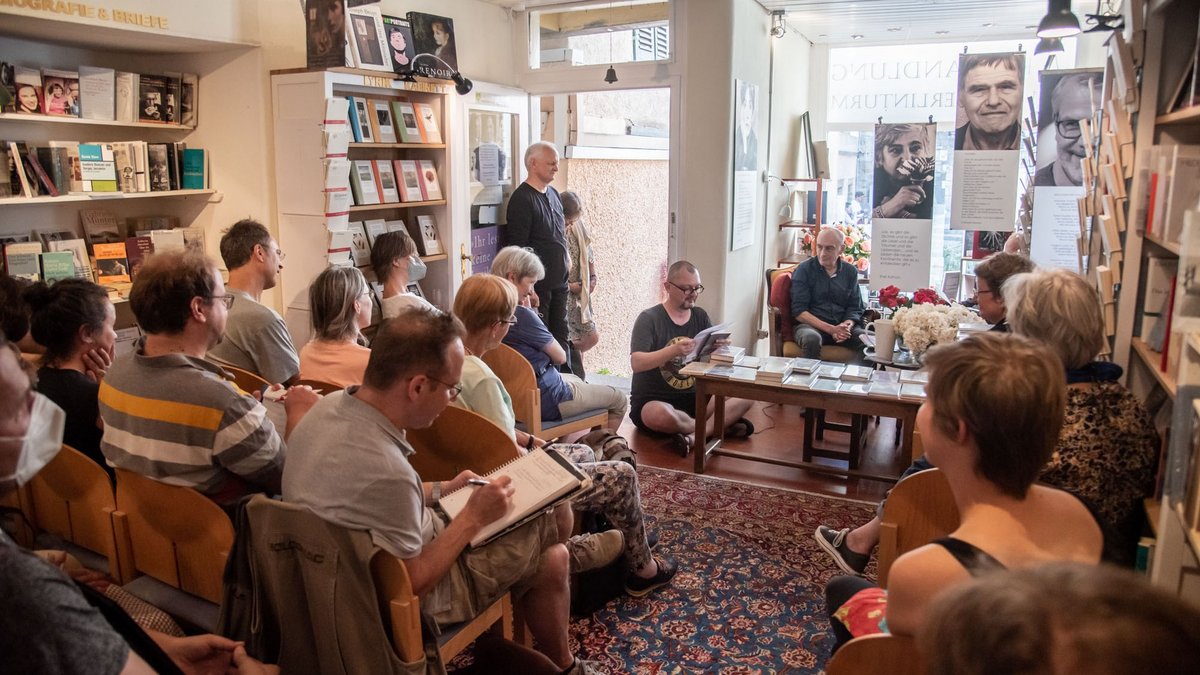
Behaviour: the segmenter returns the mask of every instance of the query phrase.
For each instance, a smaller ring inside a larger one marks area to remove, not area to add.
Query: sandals
[[[729,426],[726,430],[727,435],[732,438],[749,438],[755,431],[753,424],[746,418],[742,417]]]
[[[671,436],[670,443],[671,447],[683,457],[686,457],[691,453],[693,442],[687,435],[680,433],[676,433]]]

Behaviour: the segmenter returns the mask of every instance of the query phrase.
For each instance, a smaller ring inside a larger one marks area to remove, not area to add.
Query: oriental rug
[[[621,596],[588,618],[572,620],[571,637],[574,653],[599,663],[611,673],[821,673],[832,641],[824,609],[823,590],[826,581],[841,572],[815,544],[811,532],[820,524],[842,527],[863,523],[873,515],[876,504],[749,484],[644,466],[638,469],[643,502],[651,528],[660,534],[656,552],[677,559],[680,569],[672,584],[640,599]]]

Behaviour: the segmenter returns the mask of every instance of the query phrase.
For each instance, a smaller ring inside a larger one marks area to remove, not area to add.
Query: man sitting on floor
[[[261,303],[262,292],[276,286],[284,254],[265,226],[251,219],[242,219],[229,228],[222,237],[220,244],[221,256],[229,272],[228,292],[237,299],[229,309],[227,330],[223,340],[210,348],[208,356],[215,361],[254,373],[271,383],[291,384],[299,375],[299,358],[282,317],[272,309]]]
[[[236,388],[219,367],[203,359],[206,351],[221,340],[232,295],[227,294],[214,261],[194,252],[167,252],[148,257],[129,295],[131,308],[145,336],[132,352],[117,358],[100,386],[99,401],[104,430],[100,448],[112,466],[133,471],[170,484],[194,488],[225,507],[247,494],[259,491],[277,495],[284,457],[283,443],[261,402]],[[308,387],[293,387],[284,398],[289,433],[319,397]]]
[[[705,310],[695,306],[697,298],[704,290],[698,269],[688,261],[682,260],[670,266],[664,286],[667,296],[662,303],[642,312],[636,320],[631,336],[631,364],[633,373],[630,418],[638,428],[646,432],[671,435],[674,448],[685,456],[690,451],[692,444],[691,434],[697,433],[695,417],[695,378],[679,374],[684,361],[695,345],[694,336],[713,325]],[[749,400],[726,398],[725,405],[726,432],[735,437],[748,437],[754,432],[753,425],[744,416],[753,404]],[[713,434],[715,401],[709,401],[707,434]]]
[[[299,427],[283,476],[283,497],[342,527],[369,530],[376,545],[403,560],[424,613],[441,627],[473,618],[511,588],[541,652],[569,673],[591,673],[591,665],[573,658],[568,647],[568,553],[559,540],[554,516],[550,512],[484,546],[467,549],[467,544],[482,527],[501,517],[511,505],[511,479],[503,476],[475,489],[464,511],[448,524],[432,508],[439,496],[440,483],[423,483],[407,459],[414,451],[405,439],[405,428],[427,428],[457,395],[465,356],[462,324],[452,316],[425,310],[411,310],[400,320],[385,323],[374,340],[363,384],[325,397]],[[463,487],[475,475],[467,470],[443,485],[447,492]]]
[[[815,242],[816,256],[799,264],[792,274],[791,297],[791,312],[795,322],[794,338],[805,358],[819,359],[822,345],[840,345],[856,352],[855,363],[861,359],[864,345],[859,337],[863,332],[863,302],[858,283],[858,269],[840,258],[843,247],[843,235],[832,227],[820,230]]]

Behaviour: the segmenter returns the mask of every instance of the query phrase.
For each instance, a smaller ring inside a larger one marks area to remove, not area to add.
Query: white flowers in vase
[[[969,309],[957,303],[947,305],[927,304],[916,304],[898,309],[893,316],[896,332],[902,339],[905,346],[916,355],[921,354],[934,344],[950,342],[956,339],[960,323],[970,323],[978,321],[978,316]]]

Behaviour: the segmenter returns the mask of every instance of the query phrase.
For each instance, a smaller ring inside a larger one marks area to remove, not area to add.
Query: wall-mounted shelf
[[[130,122],[107,120],[95,120],[66,116],[35,114],[11,113],[1,113],[0,122],[32,122],[40,124],[68,124],[94,126],[103,126],[150,129],[187,132],[193,131],[195,127],[176,124],[145,122]]]
[[[1176,256],[1179,256],[1181,251],[1180,244],[1166,241],[1150,233],[1146,233],[1144,236],[1144,241],[1148,242],[1161,249]]]
[[[369,143],[351,142],[348,147],[351,149],[428,149],[432,150],[443,149],[447,147],[444,143],[435,144],[415,143]]]
[[[414,202],[396,202],[379,204],[361,205],[351,206],[348,211],[352,213],[359,212],[364,212],[384,210],[443,206],[447,204],[446,199],[437,200]]]
[[[200,196],[209,196],[208,201],[212,203],[220,202],[224,196],[215,189],[204,189],[202,190],[181,190],[142,192],[134,193],[112,192],[61,195],[57,197],[45,196],[30,198],[21,197],[0,199],[0,207],[88,202],[107,202],[115,200],[122,200],[148,198],[171,198],[184,199]]]
[[[1155,125],[1164,125],[1179,124],[1195,122],[1200,122],[1200,104],[1187,108],[1162,115],[1155,118]]]
[[[1145,366],[1152,374],[1167,394],[1174,399],[1176,392],[1176,382],[1174,376],[1160,370],[1162,354],[1153,350],[1140,338],[1133,338],[1131,342],[1133,349]]]

